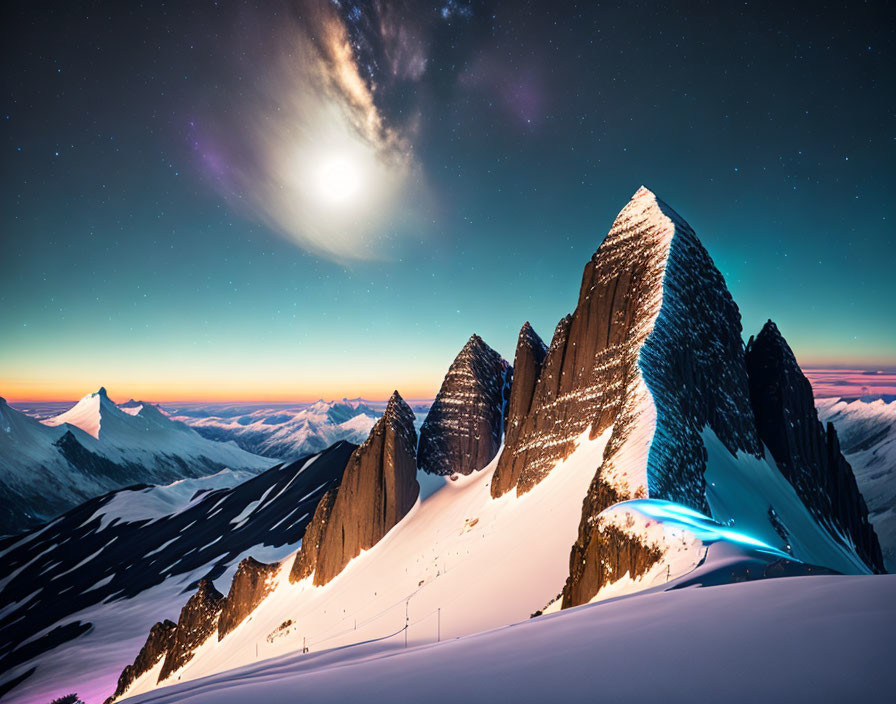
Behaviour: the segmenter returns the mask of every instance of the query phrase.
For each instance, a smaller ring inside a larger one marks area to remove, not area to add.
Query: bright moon
[[[311,177],[314,182],[315,195],[321,204],[332,207],[351,205],[357,201],[362,194],[363,178],[362,167],[357,161],[341,155],[324,157],[314,168]]]

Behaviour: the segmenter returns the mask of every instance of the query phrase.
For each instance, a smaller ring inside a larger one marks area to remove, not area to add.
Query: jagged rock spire
[[[821,523],[836,526],[831,535],[840,541],[839,533],[849,536],[862,560],[875,572],[884,572],[884,565],[878,538],[868,520],[868,513],[851,468],[841,453],[836,431],[830,423],[826,430],[818,420],[811,384],[802,372],[792,351],[775,324],[769,319],[756,337],[750,339],[745,357],[749,377],[750,399],[759,435],[773,456],[779,469],[793,486],[802,500]]]
[[[124,695],[127,690],[136,679],[153,668],[167,653],[173,643],[176,630],[176,623],[166,619],[153,625],[145,643],[141,649],[133,664],[127,665],[120,674],[115,692],[107,700],[107,704],[112,701]]]
[[[445,475],[457,473],[466,475],[483,468],[495,457],[500,446],[504,422],[504,411],[512,376],[512,367],[478,336],[473,334],[450,366],[437,396],[421,428],[418,461],[419,467],[428,473]]]
[[[513,368],[514,372],[505,424],[505,445],[516,446],[526,417],[530,410],[537,384],[548,349],[527,320],[520,331],[516,348]],[[510,453],[504,453],[500,458],[491,483],[491,493],[496,499],[517,485],[518,475],[513,474],[513,468],[519,469],[521,465],[512,463]]]
[[[292,569],[290,578],[294,581],[313,573],[315,585],[324,585],[341,572],[351,559],[374,545],[408,513],[419,495],[419,485],[416,478],[416,452],[417,436],[414,427],[414,413],[396,390],[390,398],[383,416],[376,422],[367,440],[352,454],[335,495],[326,494],[319,504]]]

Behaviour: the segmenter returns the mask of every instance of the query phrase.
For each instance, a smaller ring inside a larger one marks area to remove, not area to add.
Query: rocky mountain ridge
[[[746,348],[746,363],[749,375],[751,401],[760,437],[773,456],[779,468],[814,515],[852,543],[864,562],[878,572],[885,572],[881,547],[868,518],[868,509],[859,489],[852,469],[842,454],[836,430],[830,421],[825,427],[819,422],[811,386],[801,370],[792,351],[773,322],[769,319],[755,338],[751,338]]]
[[[267,470],[260,474],[223,472],[211,477],[181,480],[166,486],[138,485],[91,499],[46,525],[23,535],[0,540],[0,602],[7,606],[0,615],[0,672],[30,674],[24,685],[30,689],[62,678],[74,656],[53,657],[63,648],[82,651],[82,657],[90,657],[88,643],[109,635],[109,624],[102,619],[103,610],[134,609],[138,617],[143,606],[173,599],[180,610],[184,590],[192,591],[200,578],[215,580],[227,575],[246,552],[281,557],[294,552],[303,536],[321,496],[338,484],[355,445],[340,442],[324,452]],[[225,624],[242,619],[261,590],[239,580]],[[138,637],[163,615],[150,610],[146,623],[133,615],[113,629],[121,639]],[[88,659],[87,669],[98,671],[101,664]],[[158,636],[149,650],[160,653]],[[242,577],[251,561],[236,572]]]

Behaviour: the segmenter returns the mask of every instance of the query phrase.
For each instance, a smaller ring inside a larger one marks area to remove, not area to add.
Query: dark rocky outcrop
[[[532,328],[529,322],[526,322],[519,333],[513,368],[513,377],[505,422],[505,445],[516,446],[519,440],[524,421],[531,408],[537,382],[540,376],[548,348]],[[500,458],[491,483],[491,495],[496,498],[504,494],[517,484],[518,477],[511,472],[515,464],[509,461],[512,455],[505,452]]]
[[[133,664],[126,666],[119,677],[115,693],[106,701],[109,702],[123,695],[131,684],[140,676],[154,667],[167,653],[173,642],[177,624],[167,619],[153,625],[145,643]]]
[[[299,552],[296,557],[290,572],[289,580],[292,584],[312,575],[316,566],[324,534],[338,493],[335,487],[325,493],[318,504],[311,522],[307,529]]]
[[[884,572],[883,558],[877,536],[868,519],[867,508],[850,466],[842,455],[836,431],[831,423],[825,429],[818,420],[811,384],[803,374],[790,348],[773,322],[769,320],[755,338],[751,338],[746,351],[746,361],[749,378],[750,398],[760,437],[774,458],[779,469],[793,486],[805,505],[836,539],[846,536],[864,562],[875,572]]]
[[[484,467],[495,457],[500,446],[504,422],[504,410],[512,378],[512,367],[477,335],[473,335],[451,364],[436,398],[421,428],[419,449],[417,458],[419,467],[430,473],[444,475],[455,473],[467,475]]]
[[[278,565],[259,562],[250,556],[241,561],[234,575],[229,592],[223,604],[218,623],[218,637],[219,641],[251,614],[255,608],[271,590],[270,579],[277,570]]]
[[[389,401],[385,412],[374,426],[367,440],[352,454],[334,498],[328,498],[324,506],[319,506],[308,530],[309,539],[304,541],[291,571],[291,580],[313,573],[314,585],[326,584],[341,572],[350,560],[374,545],[408,513],[419,495],[419,485],[416,478],[416,432],[414,428],[414,414],[396,390]]]
[[[164,662],[157,680],[161,682],[192,659],[195,649],[217,631],[219,641],[249,616],[270,591],[270,580],[280,565],[261,563],[250,556],[241,561],[234,575],[227,598],[218,592],[210,580],[199,580],[197,591],[187,602],[182,610],[177,624],[167,620],[154,625],[145,644],[133,664],[126,666],[120,675],[115,693],[105,702],[108,704],[125,695],[127,690],[138,677],[151,669],[164,657]]]
[[[172,642],[167,652],[159,677],[159,683],[192,659],[195,649],[216,631],[220,612],[223,606],[224,597],[209,580],[203,579],[199,583],[197,592],[189,599],[180,614]]]

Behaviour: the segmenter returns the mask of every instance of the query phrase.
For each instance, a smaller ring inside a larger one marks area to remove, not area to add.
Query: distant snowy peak
[[[339,425],[359,416],[375,419],[379,417],[381,413],[375,410],[360,398],[351,400],[343,398],[342,402],[331,402],[326,405],[325,414],[330,422]]]
[[[171,419],[185,423],[205,438],[222,441],[231,440],[244,450],[272,458],[289,460],[301,455],[320,451],[341,440],[358,443],[364,440],[375,422],[382,414],[375,403],[358,398],[339,401],[326,401],[321,399],[311,404],[302,404],[291,407],[253,407],[235,406],[172,410]]]
[[[257,472],[272,466],[275,461],[244,451],[233,444],[206,439],[184,424],[170,418],[152,404],[130,400],[121,409],[109,397],[104,387],[79,400],[72,408],[54,417],[41,421],[4,406],[0,410],[0,426],[5,430],[0,437],[0,473],[5,489],[0,496],[0,532],[15,532],[34,525],[95,496],[132,484],[168,482],[212,474],[224,468]]]
[[[55,417],[41,421],[48,426],[58,426],[67,424],[77,427],[95,438],[99,438],[102,429],[103,415],[121,413],[120,409],[109,399],[105,387],[101,387],[97,392],[88,394],[78,401],[73,408]]]

